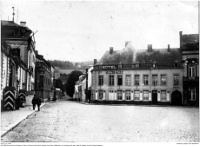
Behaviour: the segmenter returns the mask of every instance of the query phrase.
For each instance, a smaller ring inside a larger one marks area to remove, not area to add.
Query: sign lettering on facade
[[[123,74],[123,71],[106,71],[106,74]]]
[[[116,66],[103,66],[103,69],[116,69]]]

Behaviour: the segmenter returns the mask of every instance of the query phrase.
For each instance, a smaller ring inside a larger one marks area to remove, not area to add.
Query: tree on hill
[[[62,69],[73,67],[73,63],[69,61],[65,61],[55,60],[48,60],[48,62],[49,62],[56,67],[58,67]]]
[[[83,74],[81,71],[72,71],[69,75],[67,82],[65,86],[67,95],[70,95],[68,96],[73,97],[74,92],[75,88],[75,84],[77,80],[78,81],[79,80],[79,76]]]

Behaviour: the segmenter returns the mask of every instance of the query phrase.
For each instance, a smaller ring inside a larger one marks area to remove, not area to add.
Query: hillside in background
[[[89,66],[93,65],[93,61],[76,62],[65,61],[55,60],[48,60],[48,62],[51,62],[49,63],[56,67],[59,67],[61,69],[74,69],[78,70],[81,69],[85,69]]]

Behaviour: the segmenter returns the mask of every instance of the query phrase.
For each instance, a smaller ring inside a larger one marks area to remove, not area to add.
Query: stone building
[[[189,105],[199,105],[199,34],[185,34],[183,35],[181,31],[180,33],[180,47],[182,55],[183,63],[183,94],[184,104]]]
[[[53,95],[51,94],[53,89],[52,76],[52,67],[49,62],[47,62],[41,54],[40,56],[36,50],[36,68],[35,75],[36,79],[35,84],[35,94],[41,98],[43,102],[44,101],[46,101]]]
[[[11,101],[14,102],[17,97],[22,97],[19,99],[23,99],[23,103],[28,104],[29,102],[27,98],[28,95],[33,96],[34,92],[34,74],[35,66],[34,68],[35,62],[35,43],[34,38],[32,34],[34,32],[27,27],[25,22],[21,22],[20,25],[16,23],[13,21],[6,21],[2,20],[1,23],[1,78],[1,100],[5,99],[5,100],[9,99],[9,95],[6,96],[6,93],[10,93],[10,95],[14,100],[14,101],[10,100]],[[6,104],[11,105],[7,102],[3,102],[4,103],[8,103]]]
[[[165,49],[153,49],[152,45],[148,45],[148,49],[146,51],[136,54],[135,55],[135,50],[131,44],[131,42],[126,42],[123,50],[115,50],[111,47],[109,51],[106,52],[98,63],[94,65],[94,68],[92,72],[92,98],[93,102],[98,103],[135,103],[150,104],[162,104],[183,105],[183,99],[182,95],[183,91],[183,82],[182,84],[183,71],[181,63],[181,55],[179,49],[174,49],[169,46]],[[166,58],[167,61],[164,61],[163,58]]]

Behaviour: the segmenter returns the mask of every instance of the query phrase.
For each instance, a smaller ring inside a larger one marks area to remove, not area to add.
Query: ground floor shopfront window
[[[117,100],[122,100],[122,90],[118,90],[117,93]]]
[[[161,90],[161,101],[166,101],[167,99],[167,97],[166,90]]]
[[[134,93],[134,98],[136,101],[139,100],[140,95],[140,91],[139,90],[135,90]]]
[[[126,100],[131,100],[131,91],[130,90],[126,90],[125,93]]]
[[[143,93],[143,99],[144,101],[148,101],[149,99],[149,91],[148,90],[144,90]]]

